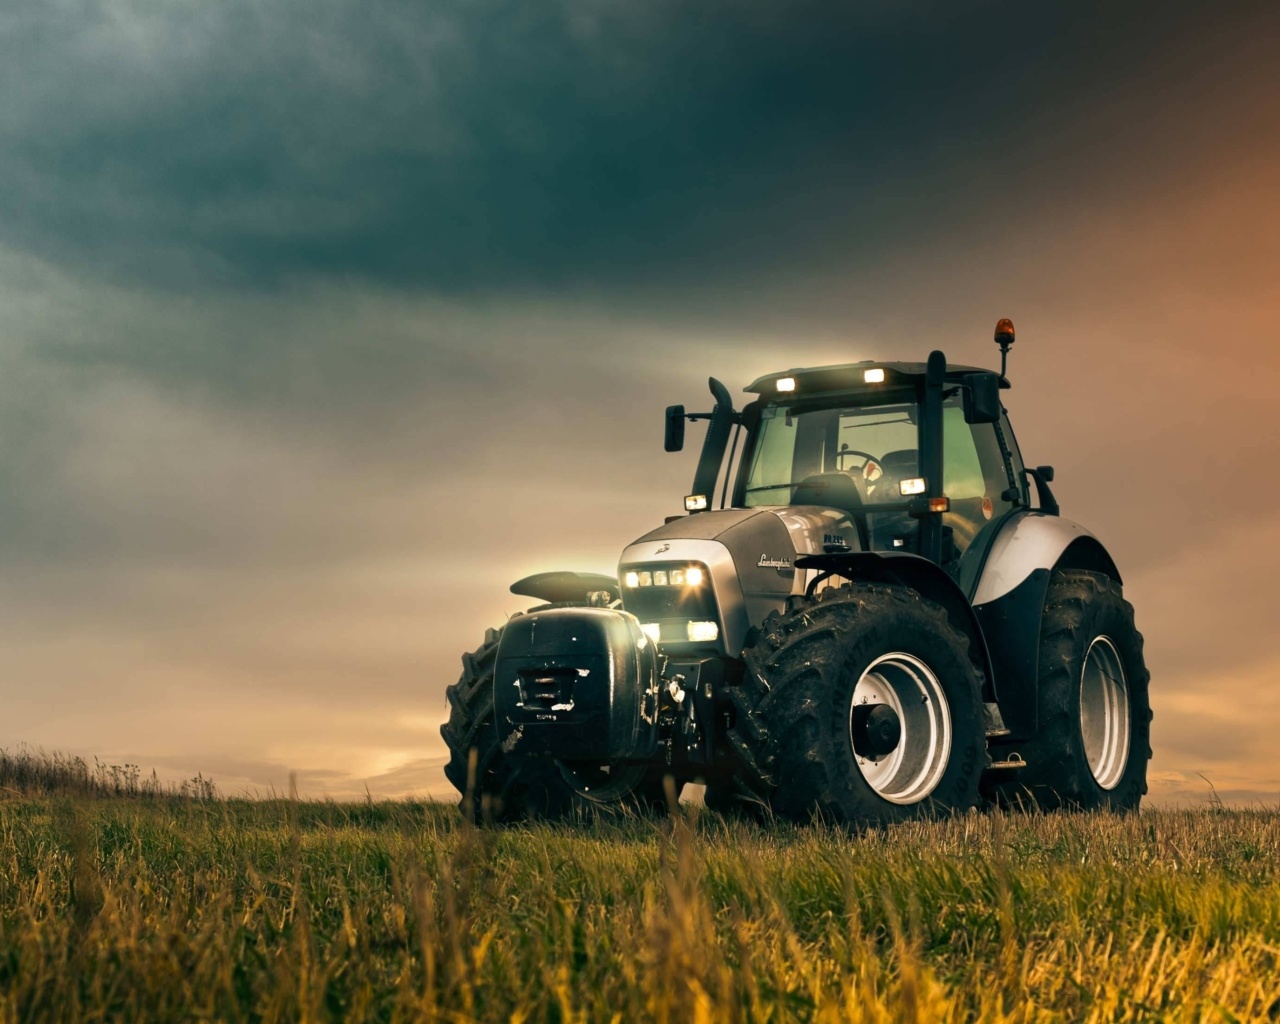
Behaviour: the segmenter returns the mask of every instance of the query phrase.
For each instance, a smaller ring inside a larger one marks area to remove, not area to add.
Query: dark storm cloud
[[[106,275],[190,286],[196,281],[270,284],[305,274],[358,275],[448,291],[709,279],[848,244],[849,231],[882,245],[895,230],[947,214],[958,188],[997,193],[1017,185],[1011,158],[1030,153],[1047,100],[1077,102],[1124,81],[1168,35],[1186,31],[1190,8],[1163,4],[1155,18],[1139,7],[1107,5],[1087,20],[1066,5],[615,3],[604,0],[354,5],[327,0],[191,5],[27,1],[0,14],[0,85],[7,100],[0,121],[0,243]]]

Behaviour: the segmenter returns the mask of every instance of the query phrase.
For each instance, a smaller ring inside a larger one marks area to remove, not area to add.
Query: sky
[[[506,588],[527,573],[560,568],[612,572],[625,544],[680,510],[697,453],[664,454],[660,439],[665,404],[706,405],[709,374],[737,393],[757,375],[794,366],[946,353],[953,361],[995,366],[994,321],[1011,316],[1018,328],[1005,398],[1027,462],[1054,464],[1063,514],[1094,531],[1115,556],[1146,641],[1153,705],[1153,802],[1280,801],[1280,654],[1273,645],[1280,574],[1280,328],[1280,10],[1271,5],[753,2],[228,0],[157,5],[139,0],[13,0],[0,9],[0,626],[0,747],[64,751],[182,779],[202,772],[227,793],[285,791],[291,771],[309,796],[449,796],[438,729],[461,653],[525,603]]]

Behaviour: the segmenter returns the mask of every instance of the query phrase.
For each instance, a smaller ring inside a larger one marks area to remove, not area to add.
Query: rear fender
[[[1096,537],[1079,525],[1055,516],[1027,513],[1010,521],[991,546],[974,596],[974,609],[990,648],[994,669],[1001,682],[998,701],[1002,719],[1013,740],[1033,737],[1038,729],[1038,677],[1041,624],[1048,585],[1055,569],[1080,569],[1103,573],[1118,582],[1123,582],[1113,559]]]
[[[996,676],[981,623],[960,588],[943,569],[921,556],[904,552],[851,552],[802,556],[795,561],[796,568],[813,569],[845,578],[855,582],[881,582],[909,587],[943,607],[951,623],[969,638],[971,656],[982,672],[984,680],[984,701],[997,701]]]
[[[1084,527],[1059,517],[1028,512],[1009,521],[994,541],[985,560],[973,600],[975,607],[987,604],[1012,592],[1038,569],[1073,568],[1101,572],[1122,583],[1117,567],[1101,543]]]

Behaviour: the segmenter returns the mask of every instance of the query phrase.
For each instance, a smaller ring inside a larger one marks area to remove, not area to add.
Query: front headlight
[[[638,617],[646,634],[660,644],[717,644],[721,635],[718,606],[710,572],[705,564],[673,562],[652,562],[619,567],[623,585],[622,600],[624,609]]]
[[[719,627],[715,621],[689,621],[686,625],[687,640],[691,642],[709,643],[719,639]]]
[[[655,567],[625,571],[623,578],[626,588],[651,587],[687,587],[694,588],[701,587],[706,578],[704,567],[699,565],[672,566],[668,564],[660,568]]]

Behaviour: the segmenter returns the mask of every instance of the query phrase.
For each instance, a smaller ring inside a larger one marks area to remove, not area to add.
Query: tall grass
[[[131,764],[120,765],[100,763],[96,758],[92,769],[82,757],[22,748],[13,754],[0,748],[0,795],[12,796],[61,794],[107,797],[144,797],[177,796],[195,799],[213,799],[216,795],[216,786],[202,775],[177,783],[163,783],[154,772],[144,777],[139,766]]]
[[[0,801],[0,1021],[191,1020],[270,1021],[972,1021],[1272,1021],[1280,1016],[1280,815],[1272,810],[1152,812],[1130,817],[980,815],[850,836],[820,827],[763,829],[696,812],[669,821],[479,830],[465,826],[453,808],[430,804],[110,798],[79,794],[26,796]]]

